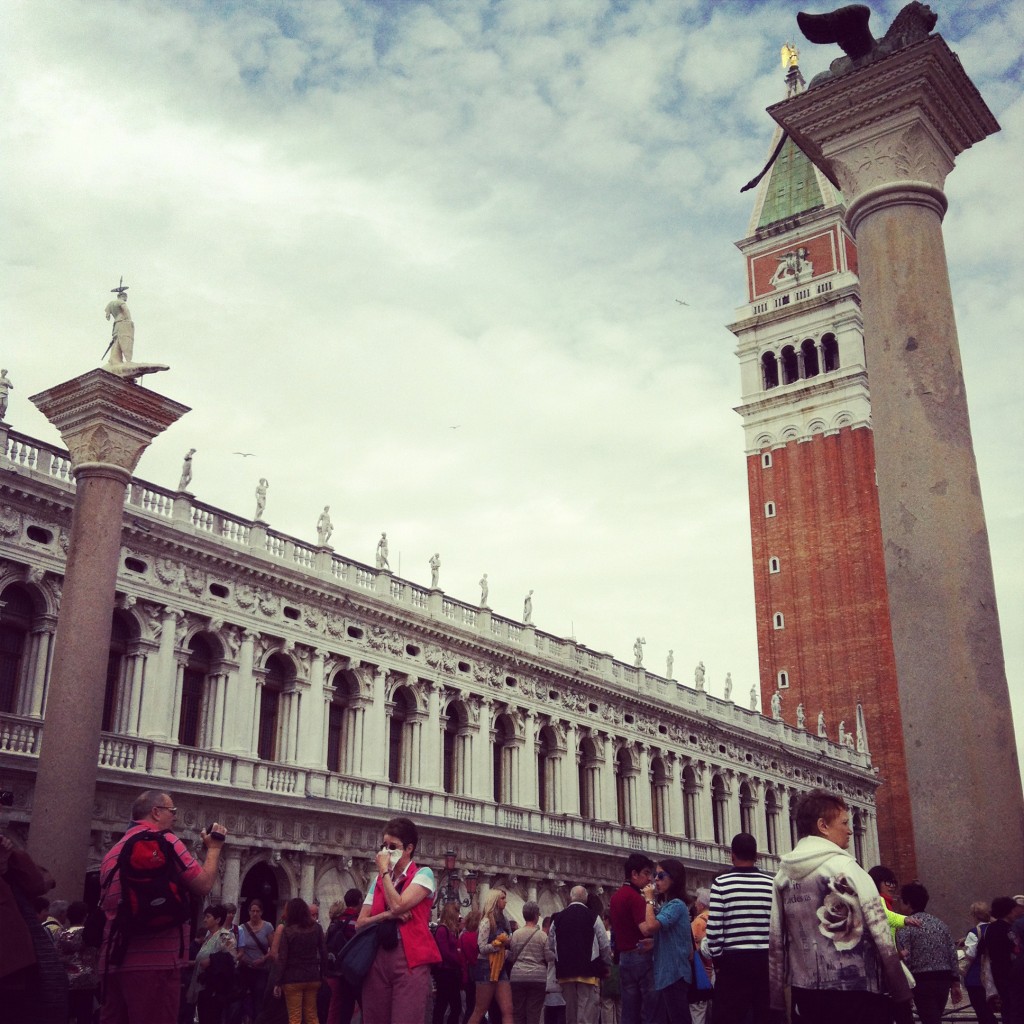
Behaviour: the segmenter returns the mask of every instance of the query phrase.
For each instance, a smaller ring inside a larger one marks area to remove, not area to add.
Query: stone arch
[[[0,651],[0,713],[24,713],[32,685],[35,666],[32,633],[45,604],[36,588],[11,575],[0,591]]]
[[[287,859],[281,858],[276,864],[272,854],[264,851],[257,854],[242,864],[240,875],[239,920],[246,920],[249,900],[259,898],[263,905],[264,919],[276,924],[287,900],[298,894],[298,878]]]
[[[111,633],[109,645],[101,726],[104,731],[137,732],[138,721],[131,721],[132,717],[137,717],[137,706],[132,716],[132,694],[128,676],[128,658],[142,635],[142,623],[133,609],[115,608],[112,614]]]
[[[537,794],[538,808],[547,813],[557,813],[560,809],[561,795],[558,791],[559,767],[563,752],[557,732],[550,723],[542,723],[538,731],[536,745],[538,790]]]
[[[514,774],[513,763],[517,741],[516,720],[508,710],[503,710],[495,716],[492,732],[493,798],[496,802],[508,804],[516,802],[513,787]]]
[[[444,724],[442,736],[442,788],[446,793],[460,794],[469,793],[471,774],[470,770],[472,718],[469,708],[463,699],[461,693],[455,692],[449,698],[442,709],[442,719]]]
[[[731,795],[731,789],[724,774],[716,771],[711,780],[712,814],[714,837],[714,843],[725,846],[730,840],[728,806]]]
[[[822,418],[814,418],[808,425],[808,432],[811,434],[822,434],[827,428],[827,424]]]
[[[582,735],[579,740],[577,754],[577,765],[580,811],[583,818],[592,820],[598,818],[601,806],[600,793],[598,780],[601,767],[604,763],[604,758],[594,738],[589,735]]]
[[[388,778],[392,783],[404,785],[414,784],[414,725],[420,714],[416,691],[403,679],[400,683],[392,688],[390,698],[387,702],[388,715],[387,724],[387,737],[388,745],[387,754]]]

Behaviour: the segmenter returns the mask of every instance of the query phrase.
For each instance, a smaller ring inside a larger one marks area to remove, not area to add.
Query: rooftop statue
[[[0,369],[0,421],[3,421],[6,414],[8,405],[9,393],[14,387],[8,376],[8,369]]]
[[[116,295],[106,306],[104,312],[107,320],[113,320],[111,340],[104,355],[110,354],[103,368],[131,382],[146,374],[170,369],[167,365],[155,363],[139,363],[133,361],[134,337],[134,324],[127,303],[127,293],[129,286],[124,285],[122,276],[117,287],[110,291]]]
[[[267,478],[260,478],[258,485],[255,492],[256,498],[256,507],[254,521],[261,521],[266,507],[267,493],[269,485]]]
[[[881,40],[874,38],[869,28],[870,9],[864,4],[849,5],[825,14],[797,13],[797,23],[804,35],[810,42],[820,44],[837,43],[847,56],[838,58],[831,63],[830,70],[815,77],[810,84],[812,88],[818,83],[850,72],[927,38],[936,25],[937,15],[929,6],[915,0],[900,11]]]

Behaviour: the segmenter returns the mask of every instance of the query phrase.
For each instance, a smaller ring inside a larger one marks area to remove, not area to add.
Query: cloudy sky
[[[773,126],[763,109],[784,96],[778,48],[795,37],[798,3],[677,0],[322,0],[230,3],[6,0],[0,134],[3,362],[16,386],[7,418],[18,431],[58,440],[26,397],[97,365],[110,335],[102,311],[121,274],[129,284],[138,358],[172,365],[151,385],[194,409],[156,441],[139,466],[143,478],[174,487],[185,449],[197,447],[192,488],[200,500],[251,517],[258,477],[270,479],[266,518],[274,528],[313,541],[319,509],[331,505],[338,551],[371,563],[379,531],[389,531],[392,565],[413,582],[429,583],[428,557],[442,553],[441,585],[450,595],[475,602],[480,574],[488,571],[495,612],[517,617],[531,587],[537,627],[630,660],[634,638],[646,636],[646,666],[662,672],[671,647],[680,680],[702,659],[714,694],[731,670],[741,698],[757,678],[755,631],[738,370],[728,323],[744,298],[742,261],[732,244],[746,233],[752,199],[738,190],[764,162]],[[1024,476],[1013,440],[1020,428],[1023,206],[1013,187],[1024,164],[1024,9],[1008,1],[939,3],[940,27],[1004,128],[963,157],[947,184],[950,205],[945,230],[1018,728],[1024,723]],[[802,44],[801,66],[809,81],[839,50]],[[874,3],[876,35],[901,5]]]

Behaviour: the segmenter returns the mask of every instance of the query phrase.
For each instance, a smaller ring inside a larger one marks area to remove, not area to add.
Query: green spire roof
[[[757,228],[761,229],[824,205],[824,200],[814,166],[811,161],[790,138],[786,142],[772,168],[765,190],[765,197]]]

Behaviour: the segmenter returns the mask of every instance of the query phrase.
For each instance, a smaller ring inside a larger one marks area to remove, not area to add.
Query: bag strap
[[[249,922],[244,922],[243,926],[255,941],[259,950],[265,955],[268,951],[269,947],[269,942],[265,947],[259,937],[252,929]]]

